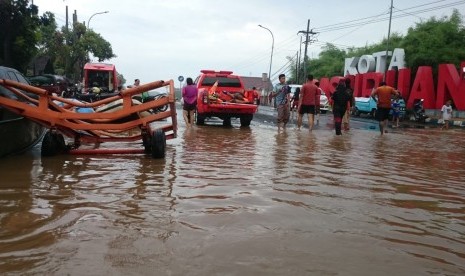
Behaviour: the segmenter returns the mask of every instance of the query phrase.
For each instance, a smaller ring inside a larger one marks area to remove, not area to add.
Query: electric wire
[[[334,26],[335,24],[331,25],[332,27],[324,27],[314,28],[315,32],[327,32],[341,30],[349,28],[354,27],[360,26],[362,24],[364,25],[377,23],[389,20],[389,15],[384,17],[378,18],[371,20],[362,22],[352,23],[341,25],[345,23],[340,23],[340,26]],[[393,15],[392,19],[402,18],[428,12],[460,5],[465,4],[465,1],[458,1],[456,2],[450,3],[442,5],[424,9],[418,10],[407,14]],[[410,8],[402,10],[404,11],[412,8]],[[399,11],[395,11],[394,13],[399,13]]]
[[[311,43],[315,46],[324,46],[330,43],[340,48],[344,48],[347,49],[355,47],[341,44],[333,43],[335,41],[349,34],[354,32],[367,25],[381,22],[389,20],[389,11],[385,11],[376,15],[351,20],[314,28],[311,30],[318,33],[324,33],[342,30],[350,28],[354,28],[352,31],[348,32],[341,36],[331,40],[331,42],[320,41],[316,40]],[[410,16],[416,17],[422,19],[416,15],[465,4],[465,1],[456,1],[448,3],[443,3],[447,0],[441,0],[413,6],[403,9],[395,8],[393,20]],[[282,50],[285,48],[300,44],[296,35],[292,35],[275,44],[274,51],[274,56],[282,55],[284,51],[294,51],[292,50]],[[253,59],[247,58],[242,61],[238,61],[236,64],[238,68],[245,68],[253,66],[259,63],[266,62],[268,55],[263,51],[259,51],[254,57]],[[283,67],[273,73],[272,76],[276,75]]]

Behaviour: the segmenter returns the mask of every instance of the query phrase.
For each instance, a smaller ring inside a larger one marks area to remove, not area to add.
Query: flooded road
[[[180,119],[179,137],[168,141],[166,159],[156,160],[144,155],[80,156],[59,156],[41,159],[39,147],[24,155],[0,159],[0,274],[5,275],[372,275],[465,275],[465,131],[458,129],[443,131],[436,129],[395,129],[383,137],[369,128],[353,129],[340,138],[324,123],[312,132],[289,129],[279,134],[274,126],[253,122],[250,129],[204,126],[185,131]]]

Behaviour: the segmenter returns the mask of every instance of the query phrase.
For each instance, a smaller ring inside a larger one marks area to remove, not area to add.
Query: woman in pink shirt
[[[183,117],[185,121],[187,127],[191,127],[193,125],[194,117],[194,113],[196,109],[196,105],[197,99],[198,89],[194,83],[193,82],[192,78],[187,78],[186,83],[187,81],[187,85],[182,89],[183,107]]]

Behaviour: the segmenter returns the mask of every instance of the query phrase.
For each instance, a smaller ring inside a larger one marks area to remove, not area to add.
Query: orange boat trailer
[[[49,129],[43,138],[41,150],[42,156],[50,156],[62,153],[81,154],[143,153],[151,154],[153,158],[161,158],[165,157],[166,140],[176,138],[177,134],[177,126],[174,87],[174,80],[164,81],[157,81],[124,90],[115,96],[90,103],[48,94],[46,90],[6,79],[0,79],[0,85],[12,92],[11,96],[0,96],[0,105],[17,114],[39,123]],[[152,101],[141,103],[131,97],[161,87],[168,87],[167,96],[158,98]],[[110,149],[99,148],[100,143],[109,142],[132,142],[142,140],[143,149],[131,148]],[[93,143],[96,147],[87,149],[80,149],[82,143]],[[74,138],[74,142],[66,144],[64,136]],[[164,105],[168,105],[168,109],[161,109]],[[158,112],[156,110],[166,110]]]

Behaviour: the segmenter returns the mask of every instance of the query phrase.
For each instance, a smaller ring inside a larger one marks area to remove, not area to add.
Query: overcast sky
[[[295,58],[301,46],[301,36],[297,32],[306,30],[308,20],[310,19],[310,29],[319,33],[314,37],[316,41],[309,45],[308,54],[309,58],[316,58],[321,50],[321,46],[329,42],[343,49],[353,46],[357,47],[379,42],[388,34],[389,20],[390,0],[355,0],[351,1],[335,0],[318,1],[304,0],[287,1],[245,0],[226,1],[222,0],[148,0],[144,1],[102,0],[34,0],[34,4],[39,7],[39,14],[49,11],[55,13],[58,26],[64,26],[66,19],[66,6],[68,6],[70,23],[75,10],[78,16],[78,21],[83,22],[110,42],[117,57],[105,62],[114,63],[117,69],[127,80],[126,85],[132,84],[135,78],[140,78],[142,83],[158,80],[174,79],[179,86],[178,76],[195,78],[201,69],[230,70],[239,75],[260,77],[269,71],[272,41],[271,32],[257,26],[261,24],[271,30],[274,36],[274,51],[271,73],[273,84],[278,73],[289,72],[287,56]],[[410,27],[433,16],[439,17],[450,16],[454,8],[460,11],[465,10],[465,1],[451,0],[434,1],[430,0],[412,0],[406,1],[394,0],[393,18],[390,31],[405,34]],[[92,15],[104,11],[110,11],[106,14]]]

